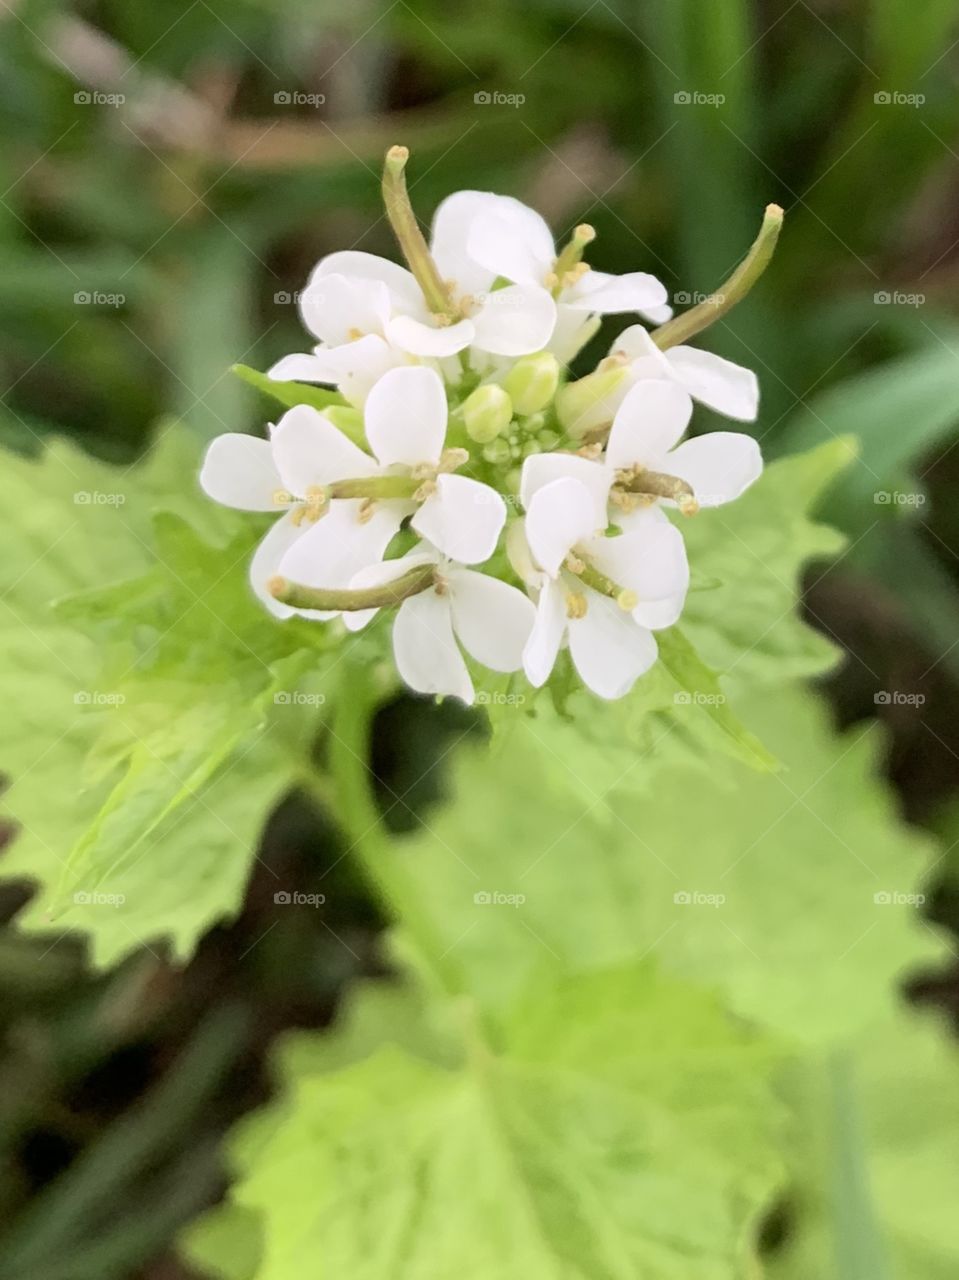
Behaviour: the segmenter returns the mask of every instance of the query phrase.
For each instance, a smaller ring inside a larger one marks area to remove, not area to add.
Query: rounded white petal
[[[534,624],[523,653],[523,665],[527,678],[534,687],[540,687],[545,683],[552,671],[566,631],[567,623],[564,589],[560,583],[548,580],[540,593]]]
[[[276,496],[284,487],[274,463],[270,443],[265,440],[241,433],[226,433],[215,438],[208,447],[199,476],[200,484],[207,495],[217,502],[227,506],[250,511],[277,511],[282,505],[277,503]]]
[[[404,557],[371,564],[359,571],[349,582],[350,589],[359,589],[384,585],[396,580],[411,570],[421,565],[437,562],[438,557],[432,550],[423,552],[415,548]],[[344,611],[340,617],[348,631],[359,631],[369,623],[379,610],[378,607],[361,610]],[[422,543],[417,547],[423,547]]]
[[[687,441],[674,450],[665,461],[667,471],[685,480],[691,487],[701,507],[713,507],[736,499],[761,476],[763,465],[760,447],[754,438],[743,433],[727,432],[714,432]]]
[[[472,318],[475,331],[473,343],[478,349],[498,355],[519,356],[542,350],[550,340],[556,321],[556,304],[547,289],[529,285],[516,285],[499,289],[487,294],[484,302]]]
[[[339,369],[331,366],[328,360],[322,354],[301,354],[297,353],[283,357],[267,370],[267,376],[273,380],[282,381],[300,381],[310,383],[336,383],[339,378]]]
[[[611,700],[624,696],[639,677],[652,667],[658,656],[656,641],[651,632],[640,626],[613,601],[586,588],[587,606],[585,617],[569,621],[569,648],[574,665],[586,685],[601,698]]]
[[[561,301],[557,305],[557,316],[555,328],[546,347],[564,364],[569,364],[573,359],[591,339],[599,329],[601,322],[599,317],[565,305]]]
[[[443,279],[453,281],[461,295],[484,291],[490,287],[497,274],[469,255],[468,242],[471,225],[477,216],[495,207],[501,198],[489,193],[466,190],[451,195],[441,202],[434,215],[430,245],[431,253]]]
[[[335,500],[325,515],[312,525],[304,525],[302,535],[293,543],[280,564],[279,573],[290,580],[309,587],[330,589],[350,587],[357,573],[380,560],[399,527],[408,505],[394,502],[377,502],[369,519],[361,519],[362,500]]]
[[[534,495],[545,486],[560,478],[574,479],[587,488],[593,498],[596,516],[591,532],[607,527],[606,513],[609,490],[613,479],[610,473],[601,463],[567,453],[544,453],[531,455],[524,462],[521,474],[520,497],[524,508],[528,510]]]
[[[674,377],[673,370],[664,353],[656,346],[647,330],[641,325],[634,325],[626,328],[612,343],[609,354],[628,361],[630,377],[633,382],[645,378],[670,379]]]
[[[520,202],[509,197],[497,197],[495,205],[480,211],[470,224],[466,248],[470,257],[488,269],[494,277],[501,277],[519,284],[543,286],[547,275],[552,269],[556,254],[553,238],[549,227],[540,215]]]
[[[348,277],[333,273],[314,277],[301,295],[299,302],[300,315],[306,328],[324,343],[335,346],[372,333],[381,334],[390,314],[391,302],[389,291],[381,281]]]
[[[407,367],[405,357],[382,338],[376,335],[370,335],[325,353],[330,360],[335,361],[339,369],[336,384],[341,392],[354,407],[363,407],[370,392],[379,380],[392,369]],[[322,358],[323,353],[318,351],[318,357]]]
[[[298,405],[285,412],[271,435],[271,444],[273,459],[285,487],[291,493],[303,498],[310,487],[327,485],[342,479],[373,475],[379,468],[371,457],[350,440],[319,411],[307,405]]]
[[[631,612],[632,619],[642,627],[652,631],[667,628],[675,624],[681,615],[686,601],[686,591],[659,600],[642,602]]]
[[[255,594],[271,613],[278,618],[287,618],[298,612],[275,599],[266,589],[266,585],[279,571],[279,567],[286,553],[304,533],[304,526],[295,524],[293,512],[288,512],[274,523],[259,544],[252,558],[248,572],[250,584]],[[315,613],[311,615],[323,619],[335,615]]]
[[[528,506],[525,527],[528,544],[536,562],[553,578],[557,575],[566,557],[577,543],[588,540],[596,531],[596,507],[594,499],[588,488],[578,480],[566,477],[558,479],[546,485],[535,493]]]
[[[367,396],[365,408],[365,427],[367,438],[376,457],[383,466],[398,465],[438,464],[445,440],[448,410],[444,385],[439,375],[432,369],[416,366],[406,366],[389,371],[380,378]]]
[[[759,396],[758,380],[752,371],[712,353],[687,346],[677,346],[664,353],[675,377],[693,397],[719,413],[740,421],[753,421],[757,417]]]
[[[590,270],[573,285],[563,290],[562,301],[565,305],[581,310],[606,314],[629,312],[644,312],[664,305],[667,301],[667,291],[658,279],[650,274],[639,272],[616,275]]]
[[[404,601],[398,610],[393,629],[393,647],[397,670],[408,686],[421,693],[456,696],[469,705],[474,701],[474,688],[464,661],[454,638],[449,597],[439,596],[434,590],[427,590]]]
[[[654,307],[641,309],[641,312],[651,323],[657,326],[665,323],[672,318],[674,313],[671,305],[663,305]]]
[[[378,281],[386,286],[394,304],[405,310],[425,307],[422,294],[413,274],[407,269],[390,260],[361,251],[347,250],[333,253],[322,259],[312,273],[308,287],[323,276],[338,274],[370,281]]]
[[[448,571],[449,593],[455,634],[469,654],[486,667],[499,672],[514,672],[522,666],[524,649],[532,631],[537,612],[527,596],[514,587],[496,578],[472,570],[455,568]]]
[[[610,538],[592,538],[583,548],[583,552],[597,570],[621,587],[635,592],[641,602],[660,600],[686,591],[689,583],[689,570],[684,541],[678,529],[666,520]]]
[[[441,326],[406,314],[392,317],[386,326],[386,336],[393,345],[412,355],[436,358],[444,358],[456,354],[470,345],[474,337],[474,326],[471,320],[465,319],[451,325]]]
[[[451,559],[464,564],[482,563],[492,555],[506,520],[506,506],[501,496],[489,486],[466,477],[453,474],[440,474],[436,480],[436,490],[420,507],[411,521],[411,527]]]
[[[685,390],[674,381],[660,378],[641,379],[630,389],[616,413],[605,453],[606,465],[614,470],[625,469],[637,464],[656,470],[669,469],[663,461],[664,455],[678,443],[688,426],[693,410],[693,402]]]

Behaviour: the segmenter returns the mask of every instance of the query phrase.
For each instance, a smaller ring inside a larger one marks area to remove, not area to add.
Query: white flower
[[[759,392],[758,381],[754,372],[710,352],[683,345],[660,350],[648,332],[640,325],[633,325],[623,331],[611,346],[610,355],[629,360],[630,377],[623,392],[636,380],[650,378],[675,380],[695,399],[724,416],[740,421],[754,421],[758,415]]]
[[[498,274],[479,265],[467,254],[466,241],[478,204],[498,197],[464,191],[447,198],[436,211],[430,250],[461,318],[450,324],[431,314],[413,272],[387,259],[359,251],[339,251],[320,260],[298,302],[305,327],[321,341],[311,354],[284,357],[268,371],[271,378],[334,384],[354,404],[361,405],[375,381],[388,369],[422,359],[443,359],[470,348],[495,356],[516,357],[543,349],[553,333],[558,309],[549,291],[541,286],[521,283],[493,290]]]
[[[690,397],[677,383],[660,379],[649,379],[634,384],[616,413],[605,450],[604,463],[614,482],[621,473],[655,472],[678,478],[690,486],[699,507],[713,507],[735,500],[761,475],[763,466],[759,445],[753,437],[743,433],[717,431],[679,443],[689,424],[693,407]]]
[[[249,567],[250,582],[257,596],[276,617],[289,617],[296,611],[270,596],[266,584],[274,576],[285,553],[312,528],[323,508],[317,505],[316,494],[335,481],[372,474],[376,463],[318,411],[306,405],[290,409],[275,427],[271,425],[269,441],[239,433],[227,433],[216,438],[207,449],[200,476],[201,486],[211,498],[229,507],[256,512],[284,512],[261,541]],[[382,557],[397,525],[389,511],[374,510],[370,519],[361,520],[361,500],[336,502],[322,520],[328,539],[338,549],[327,586],[347,586],[355,571]],[[307,616],[326,617],[334,615],[312,613]]]
[[[524,653],[524,668],[531,683],[540,687],[548,678],[565,638],[568,642],[573,663],[586,686],[608,700],[623,696],[658,657],[653,630],[672,624],[678,615],[688,587],[688,566],[681,534],[666,520],[650,519],[617,536],[607,537],[607,505],[611,474],[603,465],[570,455],[534,455],[523,464],[522,499],[527,512],[523,529],[531,560],[525,562],[519,533],[509,539],[514,568],[539,592],[536,621]]]
[[[365,434],[375,457],[364,454],[341,435],[341,440],[359,455],[360,464],[350,475],[361,478],[388,477],[409,478],[420,497],[378,498],[359,505],[358,514],[352,514],[352,499],[332,499],[331,510],[289,548],[279,566],[279,574],[305,586],[323,588],[347,586],[351,575],[381,559],[388,543],[407,516],[412,515],[411,527],[452,559],[465,563],[480,563],[492,555],[506,519],[506,504],[496,491],[476,480],[442,471],[448,460],[444,452],[448,413],[446,395],[441,378],[433,369],[412,366],[391,370],[380,379],[367,398],[364,413]],[[351,505],[351,514],[342,517],[337,511],[345,502]],[[343,558],[350,566],[344,578]],[[369,533],[364,519],[374,528]]]
[[[538,213],[511,197],[463,192],[460,197],[472,196],[474,213],[466,239],[466,253],[495,276],[529,286],[538,285],[555,292],[557,303],[557,324],[548,346],[562,361],[567,361],[582,347],[595,330],[597,316],[620,313],[638,313],[659,324],[671,316],[665,287],[652,275],[640,272],[616,275],[591,269],[581,263],[557,276],[559,254],[547,223]]]
[[[524,648],[533,626],[536,611],[524,593],[500,580],[455,563],[425,542],[403,558],[374,565],[356,575],[351,585],[356,588],[385,585],[421,565],[436,564],[435,585],[401,602],[393,624],[392,643],[398,673],[409,686],[420,693],[456,696],[469,705],[474,701],[474,686],[459,648],[460,644],[476,661],[497,672],[509,673],[521,668]],[[359,630],[376,613],[376,609],[343,615],[349,630]]]

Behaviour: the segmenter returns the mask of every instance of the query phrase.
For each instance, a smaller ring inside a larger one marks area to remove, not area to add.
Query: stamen
[[[452,447],[444,450],[440,458],[438,469],[439,473],[452,473],[469,461],[470,455],[467,449],[460,447]]]
[[[585,595],[579,593],[567,592],[565,601],[567,617],[572,620],[576,620],[581,619],[586,616],[588,605]]]

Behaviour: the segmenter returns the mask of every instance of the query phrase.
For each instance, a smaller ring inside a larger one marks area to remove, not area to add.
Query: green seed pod
[[[488,384],[478,388],[469,395],[461,407],[465,427],[470,438],[479,443],[489,443],[502,433],[512,420],[513,408],[510,396],[497,384]]]
[[[517,361],[504,380],[504,385],[511,398],[516,412],[525,416],[545,408],[552,400],[559,384],[560,364],[551,352],[541,352],[524,356]]]

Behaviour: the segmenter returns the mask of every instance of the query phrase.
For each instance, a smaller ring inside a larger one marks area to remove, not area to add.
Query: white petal
[[[412,569],[428,563],[437,563],[438,555],[433,551],[419,551],[425,544],[420,543],[406,556],[371,564],[360,570],[350,581],[348,585],[352,589],[359,589],[387,584],[401,577]],[[344,611],[341,617],[346,629],[350,631],[359,631],[369,623],[380,609],[376,607],[362,610]]]
[[[725,432],[714,432],[687,441],[672,452],[664,464],[667,470],[690,484],[701,507],[713,507],[737,498],[762,474],[763,464],[759,445],[754,438],[743,433]]]
[[[626,312],[641,312],[664,305],[668,296],[665,287],[652,275],[639,272],[616,275],[590,270],[573,285],[563,290],[561,302],[574,308],[604,314],[612,314]]]
[[[523,659],[524,671],[533,687],[541,687],[552,672],[566,629],[567,621],[564,590],[560,582],[548,581],[544,586],[539,598],[534,626],[524,650]]]
[[[304,526],[304,531],[283,558],[278,572],[293,581],[314,588],[345,588],[351,586],[356,573],[381,559],[389,543],[397,531],[407,508],[405,504],[390,502],[376,503],[370,519],[360,520],[360,512],[363,505],[360,500],[335,500],[325,515],[314,524]]]
[[[307,405],[298,405],[286,412],[272,433],[271,444],[274,462],[286,489],[302,498],[310,487],[328,485],[338,480],[372,475],[379,469],[375,461],[348,438],[319,411]]]
[[[636,593],[641,601],[659,600],[687,591],[689,579],[689,571],[683,538],[678,529],[667,521],[609,538],[594,538],[583,546],[583,552],[600,572],[620,586]]]
[[[336,348],[336,357],[341,372],[336,382],[340,391],[354,407],[363,407],[370,392],[377,382],[392,369],[406,367],[405,357],[382,338],[374,334]]]
[[[759,395],[758,380],[752,371],[712,353],[687,346],[677,346],[664,353],[676,378],[694,398],[723,415],[742,421],[753,421],[757,417]]]
[[[568,364],[591,339],[599,329],[601,322],[599,317],[565,305],[561,301],[557,305],[557,321],[547,347],[561,363]]]
[[[511,585],[488,575],[465,569],[452,569],[448,573],[454,631],[467,652],[485,666],[499,672],[514,672],[522,666],[524,648],[530,636],[536,616],[536,610],[528,597]]]
[[[279,381],[300,381],[310,383],[337,383],[340,370],[332,368],[327,360],[315,354],[301,354],[297,353],[283,357],[266,371],[269,378]]]
[[[274,616],[287,619],[297,611],[275,599],[266,589],[266,585],[279,571],[279,567],[286,553],[304,533],[304,526],[295,524],[293,512],[287,512],[283,517],[275,522],[259,544],[252,558],[248,572],[249,580],[255,594]],[[316,615],[318,617],[330,617],[332,614]]]
[[[221,504],[247,511],[278,511],[276,496],[284,487],[273,461],[270,442],[243,433],[226,433],[215,438],[208,447],[202,466],[199,479],[202,487],[209,497]]]
[[[641,379],[629,391],[616,413],[605,454],[606,465],[613,469],[623,469],[639,464],[655,470],[669,469],[663,461],[664,455],[678,443],[687,428],[693,411],[693,401],[683,388],[670,379]]]
[[[324,343],[335,346],[372,333],[381,334],[391,312],[390,295],[386,285],[379,281],[351,278],[338,274],[328,274],[314,277],[301,295],[299,302],[300,315],[306,328]]]
[[[336,252],[323,258],[312,273],[308,287],[321,277],[331,274],[339,274],[383,283],[388,289],[394,304],[404,309],[415,309],[424,305],[421,292],[415,278],[410,271],[390,260],[361,251],[349,250]]]
[[[516,285],[496,290],[486,295],[485,301],[472,318],[475,329],[474,345],[480,350],[500,355],[519,356],[542,350],[547,345],[556,322],[556,305],[548,290],[534,286]]]
[[[449,597],[440,597],[434,590],[427,590],[404,601],[398,611],[393,629],[393,649],[398,672],[410,687],[422,693],[457,696],[469,705],[474,701],[474,690],[467,668],[454,639]]]
[[[686,601],[686,591],[659,600],[642,602],[631,612],[632,619],[642,627],[652,631],[666,628],[675,624],[681,615]]]
[[[406,314],[392,317],[386,326],[386,335],[393,345],[413,355],[436,358],[442,358],[454,355],[469,346],[474,336],[474,324],[467,318],[451,325],[441,326]]]
[[[506,506],[501,496],[489,486],[463,476],[443,473],[436,478],[436,491],[421,506],[411,521],[411,527],[451,559],[464,564],[482,563],[492,555],[506,519]]]
[[[576,544],[589,538],[596,531],[596,505],[590,492],[579,480],[561,477],[535,492],[528,507],[525,525],[526,535],[532,555],[546,573],[553,577],[557,575],[564,560]]]
[[[601,463],[567,453],[546,453],[532,455],[525,460],[521,474],[521,503],[528,510],[533,497],[540,489],[560,478],[574,479],[587,488],[592,496],[595,508],[595,522],[591,531],[605,529],[607,523],[606,514],[608,495],[612,480],[611,474]]]
[[[641,325],[633,325],[626,328],[612,343],[609,355],[625,357],[630,363],[631,371],[634,377],[673,378],[673,371],[665,355],[656,345],[647,330]]]
[[[651,632],[641,627],[613,601],[587,588],[587,610],[584,618],[569,621],[569,646],[574,665],[586,685],[600,697],[610,700],[625,696],[639,677],[655,663],[658,652],[656,642]]]
[[[434,215],[430,245],[432,255],[438,266],[441,276],[446,280],[454,281],[460,294],[471,294],[487,290],[492,285],[497,273],[478,262],[467,250],[471,225],[479,214],[495,207],[500,198],[490,193],[466,190],[453,194],[442,201]]]
[[[467,247],[470,257],[488,269],[494,277],[501,277],[517,283],[542,286],[553,265],[556,255],[555,245],[549,227],[540,215],[520,202],[508,197],[499,197],[495,205],[479,212],[469,228]]]
[[[644,308],[641,312],[649,322],[657,326],[666,323],[674,315],[672,306],[667,305],[648,308]]]
[[[426,367],[408,366],[389,371],[380,378],[367,397],[365,408],[365,427],[367,438],[379,462],[384,466],[399,465],[438,464],[445,440],[448,410],[443,382],[435,371]]]

